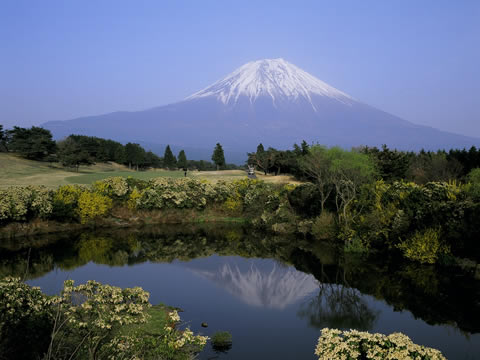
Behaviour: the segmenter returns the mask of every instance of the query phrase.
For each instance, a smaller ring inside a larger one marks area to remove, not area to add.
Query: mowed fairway
[[[176,178],[180,177],[184,177],[183,171],[152,170],[144,171],[137,171],[126,170],[122,171],[103,172],[84,174],[77,176],[70,176],[65,179],[68,183],[77,184],[90,184],[96,181],[104,179],[110,177],[114,176],[127,177],[132,177],[140,179],[147,180],[152,178],[163,177],[172,177]]]
[[[24,159],[16,155],[10,154],[0,153],[0,188],[10,187],[8,186],[44,185],[52,188],[68,184],[90,184],[95,181],[110,177],[117,176],[127,177],[129,176],[142,179],[148,179],[158,177],[181,177],[184,175],[182,171],[169,171],[161,170],[139,171],[130,170],[125,166],[113,163],[103,163],[90,166],[81,166],[79,172],[63,167],[57,163],[52,163],[35,161]]]
[[[152,178],[161,177],[169,177],[178,178],[184,176],[184,171],[179,171],[158,170],[138,171],[131,170],[124,166],[114,163],[102,163],[90,166],[81,166],[79,172],[63,167],[57,163],[53,163],[34,161],[25,159],[13,154],[0,153],[0,188],[12,186],[43,185],[52,188],[68,184],[90,184],[99,180],[114,176],[131,177],[147,180]],[[187,176],[192,178],[214,182],[221,180],[230,181],[248,178],[245,171],[241,170],[222,170],[218,171],[188,171]],[[257,171],[257,178],[266,182],[275,183],[299,183],[290,176],[286,175],[272,176],[274,175],[265,175]]]

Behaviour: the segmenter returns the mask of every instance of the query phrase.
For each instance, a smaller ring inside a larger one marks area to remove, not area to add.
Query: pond
[[[48,294],[58,293],[65,279],[74,279],[77,285],[91,279],[122,287],[140,286],[151,293],[151,304],[162,303],[182,308],[181,317],[192,330],[208,336],[219,330],[232,333],[233,347],[225,353],[216,353],[208,344],[198,359],[315,359],[313,352],[322,328],[356,329],[387,334],[398,331],[405,333],[416,343],[437,348],[449,359],[480,359],[480,282],[469,275],[445,269],[400,262],[396,259],[375,260],[344,255],[327,243],[316,243],[303,239],[256,234],[242,227],[217,225],[206,227],[153,227],[140,230],[102,231],[42,237],[6,244],[0,251],[0,275],[26,276],[29,284],[39,286]],[[202,322],[209,323],[207,328],[200,327]]]

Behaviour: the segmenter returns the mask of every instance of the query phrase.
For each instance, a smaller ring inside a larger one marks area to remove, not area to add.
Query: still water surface
[[[193,331],[208,335],[225,330],[233,334],[233,346],[227,353],[215,353],[208,344],[198,359],[316,359],[313,353],[321,328],[326,327],[365,330],[387,334],[398,331],[405,333],[417,343],[438,348],[450,359],[480,359],[479,283],[462,274],[454,274],[450,271],[441,273],[432,267],[419,267],[408,264],[373,264],[371,259],[347,259],[327,246],[316,245],[303,240],[258,237],[242,229],[168,229],[157,228],[144,232],[132,232],[72,235],[56,240],[48,239],[45,247],[30,250],[30,277],[29,284],[39,286],[47,293],[54,294],[59,292],[65,279],[74,279],[77,285],[91,279],[122,287],[140,286],[151,293],[150,303],[163,303],[182,308],[181,318]],[[23,271],[19,265],[27,249],[11,248],[0,252],[3,273]],[[201,328],[201,322],[208,322],[208,328]]]

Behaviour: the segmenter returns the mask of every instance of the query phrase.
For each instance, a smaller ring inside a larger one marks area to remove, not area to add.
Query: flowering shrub
[[[70,324],[79,329],[87,328],[91,331],[96,332],[101,332],[113,329],[115,326],[146,322],[147,318],[144,310],[151,306],[148,301],[149,293],[139,287],[122,289],[118,287],[107,285],[91,280],[84,284],[74,287],[74,280],[67,280],[64,284],[64,288],[62,292],[62,299],[63,303],[68,305],[65,314]]]
[[[35,216],[45,218],[49,216],[52,212],[53,207],[52,202],[52,192],[43,186],[29,186],[25,187],[11,187],[4,190],[0,190],[0,221],[16,221],[27,220],[30,218]]]
[[[188,328],[182,331],[181,331],[176,328],[180,322],[180,317],[177,312],[178,311],[174,310],[168,314],[169,318],[167,324],[164,328],[167,334],[164,339],[164,343],[170,348],[174,350],[177,350],[185,346],[192,345],[202,347],[207,343],[208,337],[199,335],[194,335],[192,331]]]
[[[112,199],[106,196],[93,192],[85,191],[80,194],[78,201],[78,207],[77,211],[80,217],[81,224],[84,224],[97,218],[106,215],[112,206]]]
[[[153,332],[139,330],[132,335],[122,335],[114,337],[106,346],[109,354],[108,358],[113,360],[124,359],[192,359],[194,354],[202,350],[208,339],[206,336],[196,335],[189,329],[181,330],[177,328],[180,322],[180,318],[177,311],[174,310],[167,315],[164,328],[159,332]]]
[[[235,188],[235,184],[232,182],[227,182],[223,180],[221,180],[217,182],[212,186],[207,187],[208,191],[207,197],[217,203],[224,203],[227,199],[230,195],[231,196]]]
[[[126,196],[129,191],[129,186],[126,179],[122,177],[112,177],[94,182],[92,186],[93,190],[96,192],[111,198],[122,198]]]
[[[48,347],[52,325],[53,315],[51,309],[52,300],[42,293],[39,288],[29,286],[24,283],[18,278],[7,277],[7,278],[0,280],[0,358],[36,358],[44,352]],[[21,342],[17,341],[22,338]]]
[[[129,198],[129,205],[131,208],[146,209],[184,208],[190,208],[203,209],[206,205],[208,200],[215,197],[214,189],[210,184],[195,179],[185,178],[174,179],[170,178],[157,178],[149,181],[149,185],[146,189],[132,191]]]
[[[177,329],[181,319],[176,311],[166,314],[163,308],[159,313],[162,317],[166,317],[163,327],[154,323],[145,331],[132,331],[148,325],[150,305],[149,300],[149,293],[138,287],[124,289],[89,280],[86,284],[75,286],[73,280],[66,280],[60,296],[47,297],[37,287],[30,287],[17,278],[7,278],[0,281],[0,358],[45,358],[82,358],[97,359],[101,358],[120,359],[150,358],[183,359],[185,354],[192,354],[201,350],[207,341],[207,337],[194,335],[188,328],[184,330]]]
[[[7,277],[7,278],[0,280],[0,335],[4,332],[6,327],[19,323],[22,319],[30,316],[34,316],[46,312],[52,301],[44,295],[38,287],[31,287],[21,281],[19,278]]]
[[[47,358],[82,358],[97,359],[108,350],[107,344],[115,338],[119,330],[125,325],[143,323],[147,321],[146,309],[150,306],[148,300],[149,294],[140,288],[129,288],[123,289],[108,285],[101,284],[95,281],[89,281],[84,285],[74,286],[73,280],[66,280],[61,295],[52,298],[52,311],[55,316],[55,321],[50,332],[52,336]]]
[[[319,358],[319,360],[344,359],[407,359],[430,360],[447,360],[438,350],[418,345],[413,343],[408,336],[400,333],[394,333],[387,336],[379,333],[371,334],[367,332],[361,332],[354,330],[346,331],[324,328],[316,346],[315,353]]]

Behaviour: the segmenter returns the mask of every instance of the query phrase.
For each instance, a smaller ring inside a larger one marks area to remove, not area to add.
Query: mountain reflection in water
[[[259,269],[255,263],[252,263],[248,270],[240,270],[238,264],[223,263],[216,271],[197,269],[191,269],[195,274],[210,280],[230,293],[245,303],[250,305],[276,309],[283,309],[289,305],[293,304],[307,296],[318,289],[318,283],[312,275],[300,272],[290,267],[278,266],[275,262],[270,269]]]

